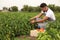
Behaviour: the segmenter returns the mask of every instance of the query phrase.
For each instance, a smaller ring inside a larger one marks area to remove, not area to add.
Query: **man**
[[[40,12],[42,13],[40,13],[36,16],[30,19],[32,24],[36,23],[47,24],[45,22],[46,20],[51,21],[55,21],[56,20],[55,17],[54,12],[49,8],[48,7],[46,3],[42,3],[40,6],[42,11]],[[44,27],[40,27],[40,29],[38,29],[42,32],[44,32],[45,28],[44,29],[45,25]],[[39,21],[39,17],[42,17],[40,16],[44,15],[43,19],[40,19]],[[37,20],[34,20],[35,19]],[[40,24],[40,26],[41,26],[41,25]],[[43,26],[43,25],[42,24],[42,26]]]

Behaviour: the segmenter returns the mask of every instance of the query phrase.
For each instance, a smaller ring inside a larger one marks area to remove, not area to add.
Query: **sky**
[[[38,6],[42,3],[46,3],[47,5],[50,4],[54,4],[58,6],[60,6],[60,0],[0,0],[0,9],[2,9],[4,7],[8,7],[8,8],[12,6],[17,6],[20,11],[21,7],[22,9],[24,5],[34,6]]]

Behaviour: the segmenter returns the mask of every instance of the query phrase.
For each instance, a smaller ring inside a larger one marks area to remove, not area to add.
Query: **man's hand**
[[[31,21],[29,22],[33,24],[35,23],[35,20],[33,20]]]

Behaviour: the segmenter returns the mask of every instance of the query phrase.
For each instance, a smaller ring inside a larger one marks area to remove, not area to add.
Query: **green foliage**
[[[19,13],[21,12],[4,12],[6,13],[1,12],[0,15],[0,40],[14,40],[15,35],[16,36],[23,35],[29,35],[31,29],[33,29],[33,28],[29,22],[29,19],[33,16],[37,14],[34,14],[34,15],[30,13],[25,12],[27,13],[23,12]],[[22,14],[23,13],[25,14]]]
[[[53,11],[60,12],[60,6],[56,6],[51,4],[47,6],[53,10]]]
[[[30,34],[30,30],[33,29],[34,29],[35,25],[34,27],[34,24],[30,24],[29,21],[30,18],[36,15],[37,15],[37,13],[31,12],[0,12],[0,40],[14,40],[15,35],[16,36],[23,35],[29,35]],[[60,14],[58,13],[55,14],[57,19],[54,23],[49,23],[49,26],[47,26],[46,31],[45,33],[39,33],[38,40],[60,40],[60,21],[59,17],[60,19]]]
[[[24,5],[23,9],[20,10],[22,11],[28,11],[28,5]]]
[[[12,11],[18,11],[18,7],[17,6],[13,6],[11,7]]]
[[[60,34],[58,30],[56,29],[51,28],[44,33],[39,33],[38,40],[60,40]]]

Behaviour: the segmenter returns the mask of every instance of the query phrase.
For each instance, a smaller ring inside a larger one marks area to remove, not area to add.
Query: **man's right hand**
[[[30,21],[31,24],[34,24],[35,22],[35,20]]]

